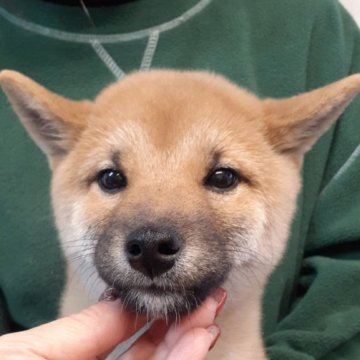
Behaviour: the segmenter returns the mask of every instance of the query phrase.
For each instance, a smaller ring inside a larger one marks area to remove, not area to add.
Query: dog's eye
[[[102,171],[98,174],[98,178],[97,180],[100,187],[103,191],[113,193],[119,191],[124,188],[127,184],[127,181],[125,175],[121,172],[117,170],[111,169],[107,169]]]
[[[209,174],[205,180],[205,184],[206,186],[215,188],[221,190],[229,190],[233,188],[238,184],[239,180],[239,174],[234,170],[230,168],[219,168],[215,170],[214,170]]]

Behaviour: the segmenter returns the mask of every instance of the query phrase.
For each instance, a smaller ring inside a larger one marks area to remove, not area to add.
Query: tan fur
[[[85,238],[86,229],[103,224],[113,218],[131,222],[143,216],[152,220],[166,217],[178,221],[182,218],[199,218],[221,234],[231,234],[223,241],[232,266],[224,286],[229,291],[229,300],[219,321],[223,334],[211,357],[215,359],[266,359],[261,336],[261,298],[268,276],[279,261],[284,251],[300,185],[300,168],[303,155],[326,129],[333,123],[360,89],[360,75],[355,75],[318,90],[283,100],[262,100],[218,76],[202,72],[155,71],[145,73],[136,73],[107,88],[92,102],[74,102],[55,95],[18,73],[7,71],[0,74],[0,82],[23,123],[37,143],[46,152],[53,170],[52,195],[55,218],[65,252],[70,259],[73,254],[83,256],[82,260],[91,268],[93,254]],[[203,182],[215,153],[220,154],[217,161],[223,166],[229,166],[239,171],[245,179],[233,190],[226,193],[218,193],[205,188]],[[190,277],[197,277],[196,265],[207,257],[211,261],[212,253],[203,253],[206,241],[199,242],[199,229],[186,232],[186,249],[178,267]],[[112,195],[104,194],[95,181],[96,175],[102,169],[114,167],[114,160],[126,173],[129,183],[125,191]],[[37,112],[36,117],[45,117],[61,136],[62,151],[53,152],[52,140],[40,134],[25,107],[31,107]],[[121,263],[126,263],[120,247],[113,249],[113,256]],[[73,252],[67,245],[71,242],[79,245],[79,249]],[[124,240],[121,231],[116,237],[120,245]],[[74,286],[69,286],[66,294],[74,294]],[[122,275],[131,277],[131,271],[127,269]],[[238,224],[246,234],[235,228]],[[66,307],[69,312],[69,302],[65,299]]]
[[[28,112],[33,111],[40,113],[44,119],[51,119],[55,126],[49,126],[45,131],[51,131],[57,127],[60,131],[67,131],[67,137],[57,139],[62,147],[70,147],[75,140],[76,136],[84,127],[85,119],[90,111],[91,103],[88,101],[72,101],[53,93],[51,93],[46,89],[23,75],[12,71],[5,70],[1,72],[1,86],[8,96],[15,110],[19,113],[19,117],[33,139],[44,152],[50,155],[49,159],[51,164],[56,161],[56,157],[53,148],[49,147],[47,143],[42,141],[39,129],[33,121],[29,121]],[[17,91],[21,88],[21,92]]]

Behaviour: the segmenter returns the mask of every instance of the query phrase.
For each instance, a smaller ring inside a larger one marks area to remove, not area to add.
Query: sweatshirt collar
[[[114,0],[106,2],[106,6],[96,5],[89,1],[88,9],[96,25],[96,29],[91,25],[80,4],[75,3],[74,0],[67,1],[55,0],[1,0],[0,5],[0,10],[3,16],[9,14],[10,21],[25,25],[29,23],[33,30],[47,28],[59,33],[63,32],[84,35],[84,39],[96,32],[97,35],[104,36],[117,34],[125,36],[135,34],[132,38],[140,37],[148,29],[157,30],[166,30],[167,25],[173,25],[177,22],[181,22],[183,17],[188,17],[208,4],[212,0],[136,0],[128,1]]]

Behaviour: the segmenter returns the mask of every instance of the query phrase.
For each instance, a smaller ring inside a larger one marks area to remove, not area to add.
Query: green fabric
[[[359,97],[349,108],[338,123],[324,136],[307,156],[304,166],[304,189],[299,198],[299,208],[285,258],[271,279],[264,302],[264,331],[270,357],[275,360],[340,359],[358,360],[360,356],[360,190],[360,101]],[[262,96],[288,96],[318,87],[360,70],[360,38],[358,28],[335,0],[212,0],[201,12],[170,30],[161,32],[152,67],[214,70]],[[45,158],[27,136],[1,93],[0,103],[0,332],[18,328],[28,328],[55,317],[65,280],[64,263],[57,241],[50,210],[48,190],[50,177]],[[23,28],[8,13],[36,24],[61,30],[89,34],[94,31],[79,7],[56,4],[39,0],[4,1],[0,2],[0,69],[9,68],[23,72],[53,90],[72,98],[92,97],[115,78],[96,54],[89,43],[58,40]],[[199,1],[138,0],[122,5],[91,9],[100,34],[112,34],[139,30],[169,21],[192,7]],[[132,40],[103,43],[107,50],[125,72],[139,69],[148,38],[143,37]]]

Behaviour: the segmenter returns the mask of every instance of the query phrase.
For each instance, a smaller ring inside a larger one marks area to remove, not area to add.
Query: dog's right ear
[[[5,70],[0,73],[0,84],[22,123],[32,138],[48,157],[50,161],[57,159],[67,154],[86,125],[86,121],[90,111],[91,106],[91,102],[87,101],[73,101],[62,97],[46,89],[27,77],[17,72],[8,70]]]

